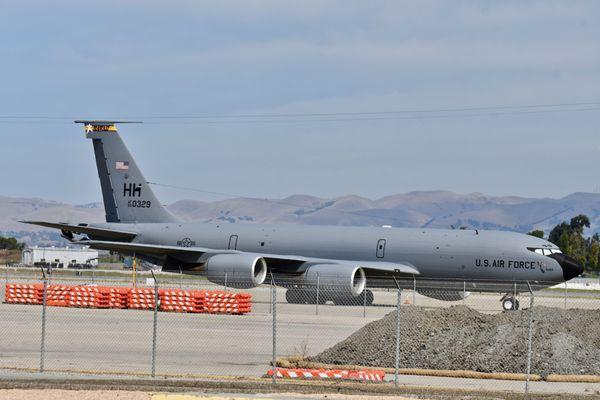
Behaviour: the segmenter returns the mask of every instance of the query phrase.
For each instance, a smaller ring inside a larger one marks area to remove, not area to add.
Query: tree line
[[[0,236],[0,250],[21,250],[25,247],[23,243],[19,243],[14,237],[5,238],[5,237]]]
[[[554,227],[550,232],[548,236],[548,240],[560,247],[563,253],[572,257],[583,265],[586,272],[597,274],[600,268],[600,235],[597,233],[590,237],[584,237],[584,230],[590,227],[590,219],[585,215],[581,214],[574,217],[568,222],[564,221]],[[528,233],[537,237],[543,238],[545,234],[543,230],[535,230]]]

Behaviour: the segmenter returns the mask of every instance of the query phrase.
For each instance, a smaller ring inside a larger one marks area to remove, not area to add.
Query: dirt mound
[[[405,368],[472,370],[486,372],[501,372],[522,373],[526,371],[528,326],[528,310],[491,315],[483,314],[464,306],[430,310],[412,306],[401,308],[401,320],[400,367]],[[567,310],[544,307],[534,307],[534,336],[532,362],[532,372],[544,376],[551,374],[600,374],[600,312],[596,310]],[[395,349],[396,311],[379,320],[368,324],[343,341],[309,360],[331,364],[349,364],[382,367],[395,367]]]

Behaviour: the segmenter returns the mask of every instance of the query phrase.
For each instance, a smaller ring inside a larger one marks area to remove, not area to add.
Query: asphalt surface
[[[157,373],[260,376],[268,370],[272,355],[272,317],[266,304],[258,304],[249,316],[168,313],[158,313],[156,368]],[[152,311],[90,309],[47,307],[45,368],[62,370],[149,372],[151,367],[153,315]],[[368,322],[379,318],[390,310],[386,308],[368,309],[366,319],[357,308],[322,307],[316,316],[314,306],[278,304],[277,323],[277,351],[280,356],[306,351],[315,354],[345,338]],[[36,368],[39,363],[42,306],[26,305],[0,304],[0,367]]]
[[[251,314],[242,316],[168,313],[162,312],[158,314],[156,353],[156,373],[169,375],[230,376],[259,377],[267,371],[272,357],[272,335],[271,292],[268,286],[251,290],[255,304]],[[47,371],[71,371],[75,374],[100,371],[117,374],[148,374],[151,368],[153,315],[152,311],[86,309],[47,307],[47,315],[44,366]],[[375,307],[319,305],[292,305],[285,303],[285,289],[277,289],[277,356],[297,354],[314,355],[344,339],[367,323],[380,318],[395,309],[396,292],[375,292]],[[0,368],[36,369],[40,366],[41,306],[0,304]],[[523,382],[492,381],[446,378],[402,376],[400,382],[412,385],[439,387],[476,388],[488,390],[522,390]],[[479,311],[491,313],[502,312],[498,294],[473,294],[463,303]],[[590,390],[600,391],[598,384],[553,384],[546,382],[536,382],[531,384],[535,391],[550,393],[565,390],[571,393],[586,393]],[[402,296],[402,307],[415,303],[427,307],[446,307],[463,302],[445,302],[431,299],[405,291]],[[600,309],[600,296],[568,297],[567,308]],[[564,298],[553,293],[536,294],[535,304],[564,308]],[[527,297],[521,297],[521,307],[529,305]],[[4,284],[0,296],[4,297]]]

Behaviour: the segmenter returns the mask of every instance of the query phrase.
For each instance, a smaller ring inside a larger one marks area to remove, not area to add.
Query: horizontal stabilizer
[[[75,225],[67,223],[57,223],[41,221],[20,221],[18,222],[29,224],[52,228],[79,234],[85,234],[92,237],[97,238],[116,240],[122,240],[129,241],[135,238],[137,234],[133,232],[94,227],[86,225]]]

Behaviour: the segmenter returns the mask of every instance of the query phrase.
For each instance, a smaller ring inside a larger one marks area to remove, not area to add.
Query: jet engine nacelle
[[[235,288],[246,288],[259,286],[264,282],[267,274],[267,264],[262,256],[250,254],[217,254],[209,258],[206,263],[205,267],[207,278],[210,282]]]
[[[317,282],[321,289],[332,291],[340,295],[357,296],[361,294],[365,289],[366,285],[366,275],[362,268],[350,265],[338,264],[316,264],[308,267],[303,275],[304,283],[316,288]]]
[[[427,297],[439,300],[446,301],[457,301],[462,300],[469,296],[470,292],[457,291],[436,289],[418,289],[417,292]]]

